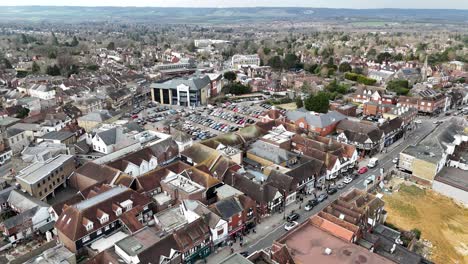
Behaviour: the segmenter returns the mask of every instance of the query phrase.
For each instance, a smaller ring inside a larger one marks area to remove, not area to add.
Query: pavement
[[[410,131],[402,138],[390,146],[386,148],[386,152],[375,155],[379,160],[378,165],[359,177],[342,189],[333,195],[330,195],[327,200],[319,204],[310,211],[304,211],[305,202],[313,198],[313,195],[304,196],[304,202],[300,205],[296,203],[289,205],[286,209],[286,216],[293,210],[300,215],[300,219],[296,221],[300,223],[307,221],[313,215],[319,212],[342,194],[353,188],[365,190],[364,180],[369,176],[373,174],[377,176],[382,168],[386,171],[396,165],[391,161],[396,157],[398,157],[400,152],[408,146],[412,144],[416,144],[435,129],[437,125],[433,124],[434,118],[417,118],[422,121],[414,130]],[[272,243],[287,232],[284,228],[285,221],[284,218],[284,213],[276,213],[266,218],[262,219],[260,224],[256,226],[256,233],[251,232],[244,237],[242,248],[239,243],[239,240],[232,246],[235,252],[241,252],[246,251],[250,253],[267,248],[271,247]],[[230,246],[220,248],[206,259],[208,263],[219,263],[231,254]],[[367,165],[369,158],[360,161],[359,167]],[[444,118],[439,116],[438,121]]]

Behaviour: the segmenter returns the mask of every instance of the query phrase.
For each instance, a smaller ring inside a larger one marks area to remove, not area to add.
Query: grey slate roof
[[[456,135],[467,135],[468,133],[465,132],[465,127],[468,127],[468,122],[463,118],[453,117],[442,124],[437,127],[432,133],[427,136],[416,145],[410,145],[404,150],[402,152],[411,156],[436,164],[439,162],[448,145],[453,143]]]
[[[100,110],[102,111],[98,111],[92,112],[84,116],[80,117],[79,116],[79,120],[88,121],[103,122],[113,117],[113,114],[110,112],[106,110]]]
[[[299,119],[304,117],[308,124],[311,126],[319,128],[323,128],[340,121],[347,117],[336,111],[331,111],[325,114],[312,114],[304,108],[301,108],[295,111],[286,111],[286,117],[290,120],[295,121]]]
[[[243,209],[239,202],[236,198],[232,197],[219,201],[213,205],[223,219],[228,219],[234,215],[235,215],[243,211]]]
[[[25,131],[22,129],[15,128],[11,127],[6,130],[6,133],[7,137],[12,137],[17,135]]]
[[[74,133],[67,131],[52,131],[42,136],[43,139],[56,140],[61,140],[59,141],[65,140],[73,136],[74,134]]]
[[[97,133],[97,134],[101,140],[102,139],[106,145],[112,145],[116,143],[117,135],[117,128],[111,128],[111,129],[100,132]]]
[[[265,159],[271,161],[276,164],[280,164],[291,159],[292,158],[298,156],[294,153],[281,148],[279,148],[266,142],[259,140],[252,144],[248,152],[257,156]]]
[[[178,78],[167,81],[163,83],[155,83],[151,84],[151,88],[168,89],[176,89],[176,87],[182,84],[189,86],[189,90],[196,91],[201,89],[205,87],[211,83],[209,76],[206,75],[202,77],[193,76],[189,78]]]

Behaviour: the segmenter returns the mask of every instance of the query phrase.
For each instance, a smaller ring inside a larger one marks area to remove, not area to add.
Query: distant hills
[[[411,22],[468,24],[468,10],[401,9],[344,9],[281,7],[229,8],[176,8],[140,7],[73,7],[39,6],[0,6],[0,22],[20,22],[24,21],[33,22],[63,22],[67,23],[88,22],[139,22],[161,24],[171,23],[184,24],[208,24],[245,23],[287,21],[303,22],[310,21],[372,21],[395,22]]]

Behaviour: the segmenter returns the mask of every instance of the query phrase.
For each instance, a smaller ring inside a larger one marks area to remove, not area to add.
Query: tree
[[[340,84],[336,79],[331,82],[331,83],[326,86],[326,89],[332,93],[346,94],[348,90],[348,88],[346,85]]]
[[[223,77],[231,83],[232,82],[236,80],[237,78],[236,72],[235,74],[233,71],[227,71],[229,72],[225,72],[223,76]]]
[[[190,52],[194,52],[196,51],[196,47],[194,41],[190,41],[187,46],[187,50]]]
[[[410,92],[409,83],[407,80],[398,79],[396,80],[392,80],[387,83],[387,90],[392,91],[398,94],[399,95],[406,95]]]
[[[68,70],[74,63],[75,65],[73,57],[67,54],[61,54],[61,55],[57,57],[57,66],[61,69]]]
[[[344,62],[340,64],[339,67],[339,71],[343,73],[346,72],[351,72],[352,70],[352,69],[351,65],[347,62]]]
[[[240,83],[236,82],[225,86],[223,89],[226,94],[232,94],[237,95],[246,94],[251,92],[251,88],[248,86],[243,85]]]
[[[19,109],[16,115],[17,118],[24,118],[28,116],[30,111],[30,109],[23,107],[20,109]]]
[[[275,70],[281,69],[282,65],[282,62],[280,57],[279,56],[275,56],[269,59],[267,64],[274,69],[277,69]]]
[[[60,69],[55,63],[53,66],[47,66],[46,73],[47,74],[53,76],[59,76],[61,74]]]
[[[297,97],[295,102],[298,109],[303,107],[304,105],[303,100],[299,97]]]
[[[309,66],[309,68],[308,66],[306,70],[311,73],[314,74],[316,69],[317,69],[318,65],[317,64],[313,64]]]
[[[21,44],[28,44],[29,42],[25,34],[21,34],[20,38]]]
[[[325,92],[320,92],[315,95],[311,95],[305,100],[304,104],[305,108],[309,111],[312,111],[320,113],[327,113],[329,108],[329,94]]]
[[[48,58],[51,59],[56,59],[57,57],[56,52],[54,51],[50,51],[48,54]]]
[[[115,43],[113,42],[109,42],[107,46],[107,49],[110,50],[115,50]]]
[[[40,66],[38,65],[36,61],[34,61],[32,65],[32,73],[39,73],[41,70]]]
[[[392,55],[388,52],[383,52],[385,53],[381,53],[377,55],[377,60],[380,64],[381,63],[385,61],[389,61],[392,60]]]
[[[51,37],[50,41],[53,46],[59,46],[59,43],[57,38],[53,32],[51,33]]]
[[[410,231],[414,234],[414,235],[417,240],[419,240],[421,237],[421,231],[419,229],[415,228]]]
[[[288,52],[285,57],[282,64],[284,69],[290,69],[295,67],[299,64],[299,60],[297,56],[295,54],[289,53]]]
[[[3,59],[3,64],[6,69],[11,69],[13,68],[11,62],[6,58]]]
[[[77,36],[74,36],[72,41],[70,45],[70,46],[74,47],[78,46],[79,42],[77,38],[75,37]]]

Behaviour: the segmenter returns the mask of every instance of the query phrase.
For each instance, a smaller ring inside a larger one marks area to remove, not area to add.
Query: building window
[[[102,232],[100,228],[97,232],[97,234],[98,236],[102,234]]]
[[[222,228],[217,230],[217,235],[218,237],[223,235],[224,231],[224,229]]]
[[[84,237],[83,236],[82,242],[84,243],[90,240],[90,236],[89,235]]]

